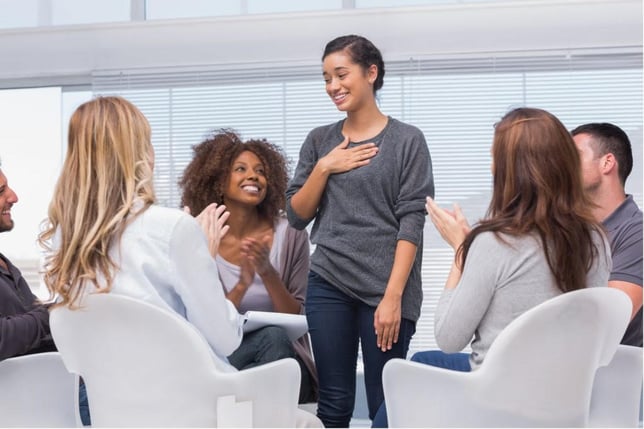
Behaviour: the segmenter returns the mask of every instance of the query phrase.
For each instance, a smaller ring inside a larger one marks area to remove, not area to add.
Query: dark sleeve
[[[643,231],[641,219],[639,221],[631,223],[619,231],[612,241],[612,260],[613,264],[609,279],[609,281],[615,280],[627,282],[642,286],[643,258]]]
[[[293,178],[290,181],[286,193],[286,211],[288,220],[291,226],[299,230],[303,230],[309,224],[312,219],[304,219],[298,216],[294,211],[291,205],[291,197],[300,190],[310,175],[318,160],[318,156],[315,151],[313,134],[316,130],[312,130],[306,138],[300,150],[298,163],[295,170]]]
[[[300,314],[305,314],[304,309],[308,280],[309,264],[309,245],[308,234],[306,230],[297,230],[293,228],[286,228],[284,248],[284,253],[282,265],[282,280],[290,294],[301,304]]]
[[[31,353],[37,351],[50,351],[55,349],[50,333],[48,308],[43,305],[36,305],[25,313],[10,315],[0,314],[0,361],[8,358]],[[34,301],[36,301],[36,297],[32,294]]]
[[[423,134],[419,130],[404,152],[402,158],[401,177],[400,181],[401,185],[399,194],[395,209],[400,224],[398,240],[406,240],[420,246],[425,220],[425,200],[427,196],[434,197],[434,185],[431,159],[428,147]]]

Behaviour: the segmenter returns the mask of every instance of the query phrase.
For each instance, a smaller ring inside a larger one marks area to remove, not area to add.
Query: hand
[[[260,240],[253,238],[243,238],[241,245],[241,252],[244,259],[248,260],[254,271],[263,276],[275,269],[270,262],[270,248],[269,244],[271,239],[270,235],[266,235]]]
[[[255,275],[255,271],[250,261],[246,258],[242,258],[240,266],[240,274],[238,283],[242,287],[246,289],[252,284]]]
[[[374,326],[377,339],[377,347],[384,352],[391,349],[394,343],[397,343],[398,339],[401,319],[401,298],[391,296],[385,295],[377,307],[374,316]]]
[[[458,204],[453,204],[454,212],[439,207],[430,196],[426,198],[426,208],[433,223],[443,238],[454,250],[458,249],[471,229]]]
[[[372,143],[368,143],[350,148],[348,148],[349,142],[349,138],[345,137],[343,141],[317,162],[322,169],[330,174],[342,173],[369,164],[370,160],[377,154],[379,149]]]
[[[213,258],[216,256],[221,239],[225,236],[229,229],[229,226],[225,224],[230,214],[224,205],[217,205],[216,203],[212,203],[206,207],[196,218],[207,238],[209,251]],[[187,206],[183,208],[185,212],[190,214],[190,210]]]

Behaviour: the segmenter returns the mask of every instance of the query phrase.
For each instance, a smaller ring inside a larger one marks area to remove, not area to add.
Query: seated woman
[[[216,250],[227,216],[224,206],[212,207],[201,216],[209,236],[204,235],[204,228],[192,217],[180,210],[161,207],[154,204],[153,175],[154,154],[150,139],[150,128],[145,116],[133,105],[121,97],[100,97],[79,106],[70,119],[68,144],[65,161],[49,207],[48,224],[38,239],[48,252],[45,265],[44,282],[58,304],[74,308],[82,307],[83,296],[88,293],[116,293],[140,299],[178,313],[194,325],[202,333],[214,352],[216,364],[224,371],[236,371],[225,359],[237,348],[242,338],[242,321],[233,305],[225,298],[211,251]],[[90,423],[83,385],[81,385],[81,416],[85,425]]]
[[[241,141],[238,135],[230,131],[221,131],[194,147],[194,158],[187,167],[180,182],[183,191],[182,203],[191,213],[199,213],[211,203],[224,204],[230,213],[227,224],[228,231],[221,241],[216,259],[220,279],[228,297],[241,313],[251,310],[270,311],[303,315],[309,265],[309,250],[308,233],[291,228],[282,213],[285,206],[285,192],[288,178],[287,163],[279,148],[264,140]],[[289,357],[295,357],[301,368],[300,402],[315,402],[317,397],[317,378],[307,335],[291,343],[283,327],[268,326],[245,334],[239,348],[227,358],[238,370]]]
[[[435,316],[435,337],[441,350],[416,353],[411,360],[439,367],[465,372],[475,370],[483,363],[487,351],[500,331],[523,312],[559,294],[587,287],[606,286],[611,265],[610,248],[602,229],[592,216],[591,204],[583,190],[579,154],[570,134],[556,117],[542,109],[519,108],[509,112],[496,126],[492,150],[493,194],[486,218],[471,230],[458,205],[451,211],[440,208],[431,198],[427,198],[427,210],[432,221],[443,238],[456,252]],[[387,427],[386,411],[383,403],[374,419],[373,427]],[[469,344],[472,350],[471,354],[457,353]]]

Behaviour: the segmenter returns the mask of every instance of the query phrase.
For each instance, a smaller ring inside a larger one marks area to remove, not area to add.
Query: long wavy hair
[[[486,218],[470,231],[459,250],[460,262],[463,267],[472,243],[478,234],[488,231],[515,236],[534,234],[539,238],[551,271],[560,290],[565,292],[586,287],[587,272],[599,254],[592,237],[594,230],[603,233],[601,225],[595,221],[591,213],[592,204],[583,189],[579,154],[571,135],[555,116],[543,110],[531,108],[517,108],[506,114],[496,126],[492,150],[493,164],[493,194]]]
[[[70,119],[66,157],[50,203],[44,229],[39,236],[39,244],[49,251],[45,264],[44,281],[51,295],[58,299],[58,304],[74,308],[88,284],[93,284],[101,293],[111,290],[114,269],[118,267],[109,256],[110,247],[122,234],[128,222],[156,201],[153,189],[153,151],[150,140],[150,126],[144,115],[132,104],[121,97],[110,96],[96,98],[79,106]],[[106,283],[99,284],[101,276]]]
[[[266,196],[257,208],[260,218],[267,220],[274,221],[285,207],[285,194],[288,181],[289,165],[282,149],[264,139],[255,139],[244,141],[233,131],[224,129],[215,132],[201,143],[193,147],[193,158],[184,171],[183,175],[179,182],[179,186],[182,190],[182,205],[190,208],[192,214],[196,216],[207,206],[211,203],[224,204],[224,190],[228,183],[233,162],[242,152],[247,151],[251,152],[259,158],[265,169],[267,183]]]

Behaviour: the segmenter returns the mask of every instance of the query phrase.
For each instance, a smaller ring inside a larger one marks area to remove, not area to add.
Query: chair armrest
[[[251,401],[253,413],[253,427],[295,427],[300,385],[300,367],[296,360],[290,357],[233,373],[223,374],[223,378],[230,383],[236,402]]]
[[[475,374],[448,370],[402,359],[390,359],[383,368],[383,384],[389,427],[447,427],[480,426],[480,421],[468,417],[473,408],[480,408],[474,399],[471,391],[473,387],[472,379]]]

